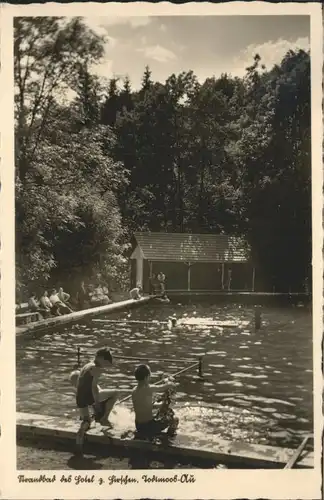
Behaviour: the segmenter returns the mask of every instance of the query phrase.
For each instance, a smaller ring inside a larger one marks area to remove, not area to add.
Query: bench
[[[24,313],[26,312],[30,312],[28,311],[29,307],[29,304],[27,303],[18,303],[20,304],[16,304],[16,314]]]
[[[26,325],[30,323],[39,321],[41,318],[40,314],[37,312],[25,312],[27,313],[22,313],[16,314],[16,326]]]

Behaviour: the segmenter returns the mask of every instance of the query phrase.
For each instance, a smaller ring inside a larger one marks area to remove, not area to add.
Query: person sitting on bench
[[[66,305],[71,309],[72,309],[70,302],[69,304],[70,294],[66,293],[63,289],[63,287],[60,287],[59,289],[58,296],[61,302]]]
[[[171,381],[159,386],[154,386],[150,385],[151,371],[149,366],[142,364],[137,367],[135,371],[135,377],[137,381],[137,386],[132,393],[132,399],[135,416],[135,425],[138,433],[147,437],[153,437],[157,434],[160,434],[163,430],[168,429],[168,432],[173,433],[177,427],[179,421],[176,417],[160,419],[157,415],[153,415],[153,408],[159,408],[160,404],[153,403],[153,399],[154,393],[162,393],[167,390],[175,387],[175,383]]]
[[[100,306],[107,305],[111,303],[111,301],[108,296],[104,292],[103,287],[98,283],[89,295],[90,297],[90,304],[93,306]]]
[[[36,298],[36,294],[32,293],[29,299],[28,304],[29,308],[31,312],[38,312],[41,317],[41,319],[49,316],[50,314],[50,308],[46,307],[45,307],[41,304],[39,304]]]
[[[40,298],[40,304],[44,309],[48,309],[49,310],[51,315],[55,316],[59,316],[60,314],[58,308],[58,306],[54,305],[53,305],[48,296],[48,292],[45,290]]]
[[[74,312],[72,310],[72,309],[62,302],[59,297],[57,293],[56,289],[52,289],[49,299],[54,307],[56,308],[60,315],[61,313],[66,314]]]

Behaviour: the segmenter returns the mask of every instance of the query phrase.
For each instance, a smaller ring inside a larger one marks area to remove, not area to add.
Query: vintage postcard
[[[237,499],[241,498],[316,499],[321,498],[322,386],[321,364],[323,279],[322,53],[323,37],[321,4],[237,2],[221,4],[77,3],[1,7],[1,380],[0,496],[7,499]]]

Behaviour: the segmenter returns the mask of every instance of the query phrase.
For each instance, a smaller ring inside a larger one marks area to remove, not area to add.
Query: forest
[[[130,78],[105,80],[98,77],[93,69],[104,53],[106,40],[89,29],[81,18],[14,18],[15,131],[16,277],[18,293],[50,283],[70,284],[102,272],[112,287],[126,287],[129,279],[128,262],[130,239],[134,231],[221,233],[244,236],[251,248],[251,254],[267,291],[304,291],[306,279],[310,284],[312,250],[311,207],[310,54],[302,50],[288,52],[279,64],[266,69],[259,55],[255,56],[242,79],[225,74],[199,82],[193,70],[171,75],[163,82],[155,81],[149,67],[144,68],[141,88],[134,90]]]

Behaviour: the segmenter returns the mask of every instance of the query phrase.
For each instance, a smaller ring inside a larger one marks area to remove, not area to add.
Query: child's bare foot
[[[77,432],[76,439],[76,454],[79,455],[83,455],[83,449],[85,434],[83,430],[81,429]]]
[[[175,435],[179,425],[179,418],[175,417],[169,427],[167,433],[169,436],[173,436]]]

